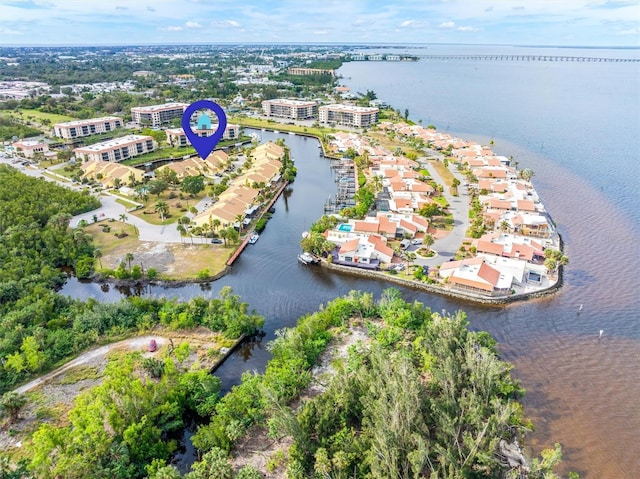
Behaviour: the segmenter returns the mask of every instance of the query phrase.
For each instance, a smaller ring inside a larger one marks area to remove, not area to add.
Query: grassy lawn
[[[51,122],[51,126],[56,123],[71,121],[77,119],[70,116],[43,112],[37,110],[29,109],[21,109],[16,113],[11,113],[11,115],[24,121],[29,119],[27,117],[33,117],[36,122],[40,123],[44,120],[48,120]]]
[[[430,226],[431,226],[437,229],[449,231],[453,229],[454,223],[454,219],[452,214],[448,214],[450,215],[433,217],[430,221]]]
[[[194,206],[202,199],[206,196],[206,189],[201,192],[196,196],[192,198],[189,195],[181,193],[178,188],[174,187],[162,193],[158,198],[156,195],[150,195],[146,202],[142,202],[144,207],[129,213],[134,215],[148,223],[156,225],[164,225],[175,224],[179,218],[183,216],[188,212],[189,208]],[[158,201],[163,201],[167,204],[169,208],[164,220],[161,219],[159,214],[155,210],[155,206]]]
[[[442,162],[438,161],[433,161],[429,163],[437,172],[448,187],[451,187],[454,179],[455,178],[453,174]]]
[[[300,133],[304,133],[320,137],[324,134],[330,134],[339,130],[335,128],[323,127],[309,127],[305,126],[284,124],[275,121],[256,118],[242,117],[234,117],[229,121],[245,127],[275,129],[281,131]]]
[[[134,208],[138,207],[139,205],[136,203],[131,202],[121,198],[117,198],[116,201],[117,203],[121,204],[127,208],[127,209]]]
[[[84,228],[86,232],[92,234],[94,241],[94,245],[102,251],[104,258],[116,251],[122,250],[126,252],[134,250],[138,244],[138,231],[133,225],[115,221],[112,222],[106,221],[91,224]],[[122,231],[126,232],[127,236],[119,239],[116,234]],[[110,226],[110,232],[106,233],[102,231],[102,227],[107,225]],[[103,263],[106,260],[102,259]]]
[[[208,270],[209,278],[223,271],[226,267],[226,263],[235,250],[235,245],[227,247],[223,245],[211,244],[208,239],[193,238],[193,244],[189,238],[183,243],[168,243],[145,242],[138,240],[138,234],[134,226],[120,221],[105,221],[95,224],[90,224],[84,230],[93,236],[94,245],[102,251],[102,258],[95,263],[98,269],[115,269],[123,261],[128,252],[133,255],[132,266],[137,264],[142,266],[145,270],[152,268],[156,269],[160,278],[171,280],[187,280],[196,279],[201,271]],[[123,230],[129,234],[125,237],[119,239],[115,234]],[[111,226],[111,231],[107,233],[101,230],[104,225]]]
[[[58,181],[70,181],[69,177],[65,176],[67,175],[63,175],[57,176],[61,173],[56,172],[56,174],[53,174],[49,172],[43,170],[42,175],[55,180]],[[60,178],[60,176],[62,176],[65,178]]]

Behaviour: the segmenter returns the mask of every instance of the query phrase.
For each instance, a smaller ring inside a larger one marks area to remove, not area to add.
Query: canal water
[[[638,233],[637,154],[633,141],[621,142],[619,138],[597,141],[586,131],[580,137],[587,143],[573,148],[540,135],[534,142],[496,134],[477,120],[477,139],[484,142],[494,139],[496,153],[512,156],[536,172],[533,182],[562,233],[570,259],[563,288],[553,296],[503,307],[482,306],[399,287],[408,301],[419,300],[435,311],[466,310],[472,329],[489,331],[498,341],[502,357],[516,366],[513,373],[526,388],[525,411],[537,428],[529,437],[528,445],[535,454],[559,441],[564,449],[563,471],[578,471],[583,479],[640,477],[640,359],[640,306]],[[296,162],[299,175],[275,204],[276,211],[257,243],[247,247],[228,275],[208,285],[188,285],[177,288],[149,287],[135,293],[186,299],[196,296],[215,297],[223,286],[229,286],[266,319],[265,337],[238,350],[217,372],[226,388],[238,382],[243,371],[262,371],[270,355],[264,346],[279,328],[292,326],[300,316],[317,310],[320,305],[352,290],[370,291],[377,297],[389,285],[381,281],[351,277],[301,265],[296,258],[302,233],[322,214],[324,201],[337,190],[328,159],[321,157],[316,139],[258,131],[263,141],[284,138]],[[419,85],[397,88],[410,73],[405,72],[394,79],[374,65],[348,65],[341,70],[358,92],[366,84],[389,102],[406,98],[396,91],[420,93]],[[117,300],[129,292],[70,279],[61,292],[80,299]],[[538,124],[521,111],[506,119],[515,105],[494,108],[506,116],[499,122],[492,113],[490,124],[497,122],[504,133],[510,122],[524,131]],[[471,96],[454,100],[449,92],[451,117],[461,119],[459,131],[473,131],[474,122],[464,122],[462,110],[482,102]],[[563,102],[548,114],[548,121],[574,135],[570,128],[572,113]],[[635,161],[619,160],[628,170],[623,174],[594,161],[614,161],[621,155],[635,155]],[[430,110],[425,104],[423,112],[412,112],[427,124]],[[477,67],[488,77],[495,77],[482,66],[456,66],[466,71]],[[564,80],[553,88],[570,88],[577,79],[569,81]],[[618,115],[638,125],[638,119],[617,110]],[[581,154],[592,144],[598,156]],[[622,103],[601,101],[615,111]],[[514,71],[504,81],[509,82],[523,74]],[[397,86],[385,88],[386,81]],[[448,112],[437,110],[444,118]]]

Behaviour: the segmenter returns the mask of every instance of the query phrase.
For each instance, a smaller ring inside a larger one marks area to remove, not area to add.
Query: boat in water
[[[258,241],[259,237],[259,234],[255,233],[253,233],[250,237],[248,241],[249,244],[254,244]]]
[[[319,263],[320,260],[314,256],[309,253],[305,252],[302,253],[298,255],[298,260],[302,263],[306,265],[311,264],[315,264]]]

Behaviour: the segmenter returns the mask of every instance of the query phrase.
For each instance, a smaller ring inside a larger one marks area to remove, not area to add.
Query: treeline
[[[0,115],[0,141],[5,141],[12,140],[13,137],[21,138],[25,138],[37,136],[41,134],[40,130],[27,126],[8,116],[4,115]]]

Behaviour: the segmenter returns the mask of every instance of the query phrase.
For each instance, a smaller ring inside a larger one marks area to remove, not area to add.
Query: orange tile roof
[[[535,204],[532,200],[518,200],[517,203],[517,209],[521,211],[536,211]]]
[[[377,233],[379,228],[379,223],[377,222],[359,221],[355,221],[354,227],[354,231],[358,232],[362,232]]]
[[[355,238],[353,239],[348,241],[343,244],[339,251],[339,254],[343,254],[349,252],[356,251],[358,247],[359,243],[359,238]]]

